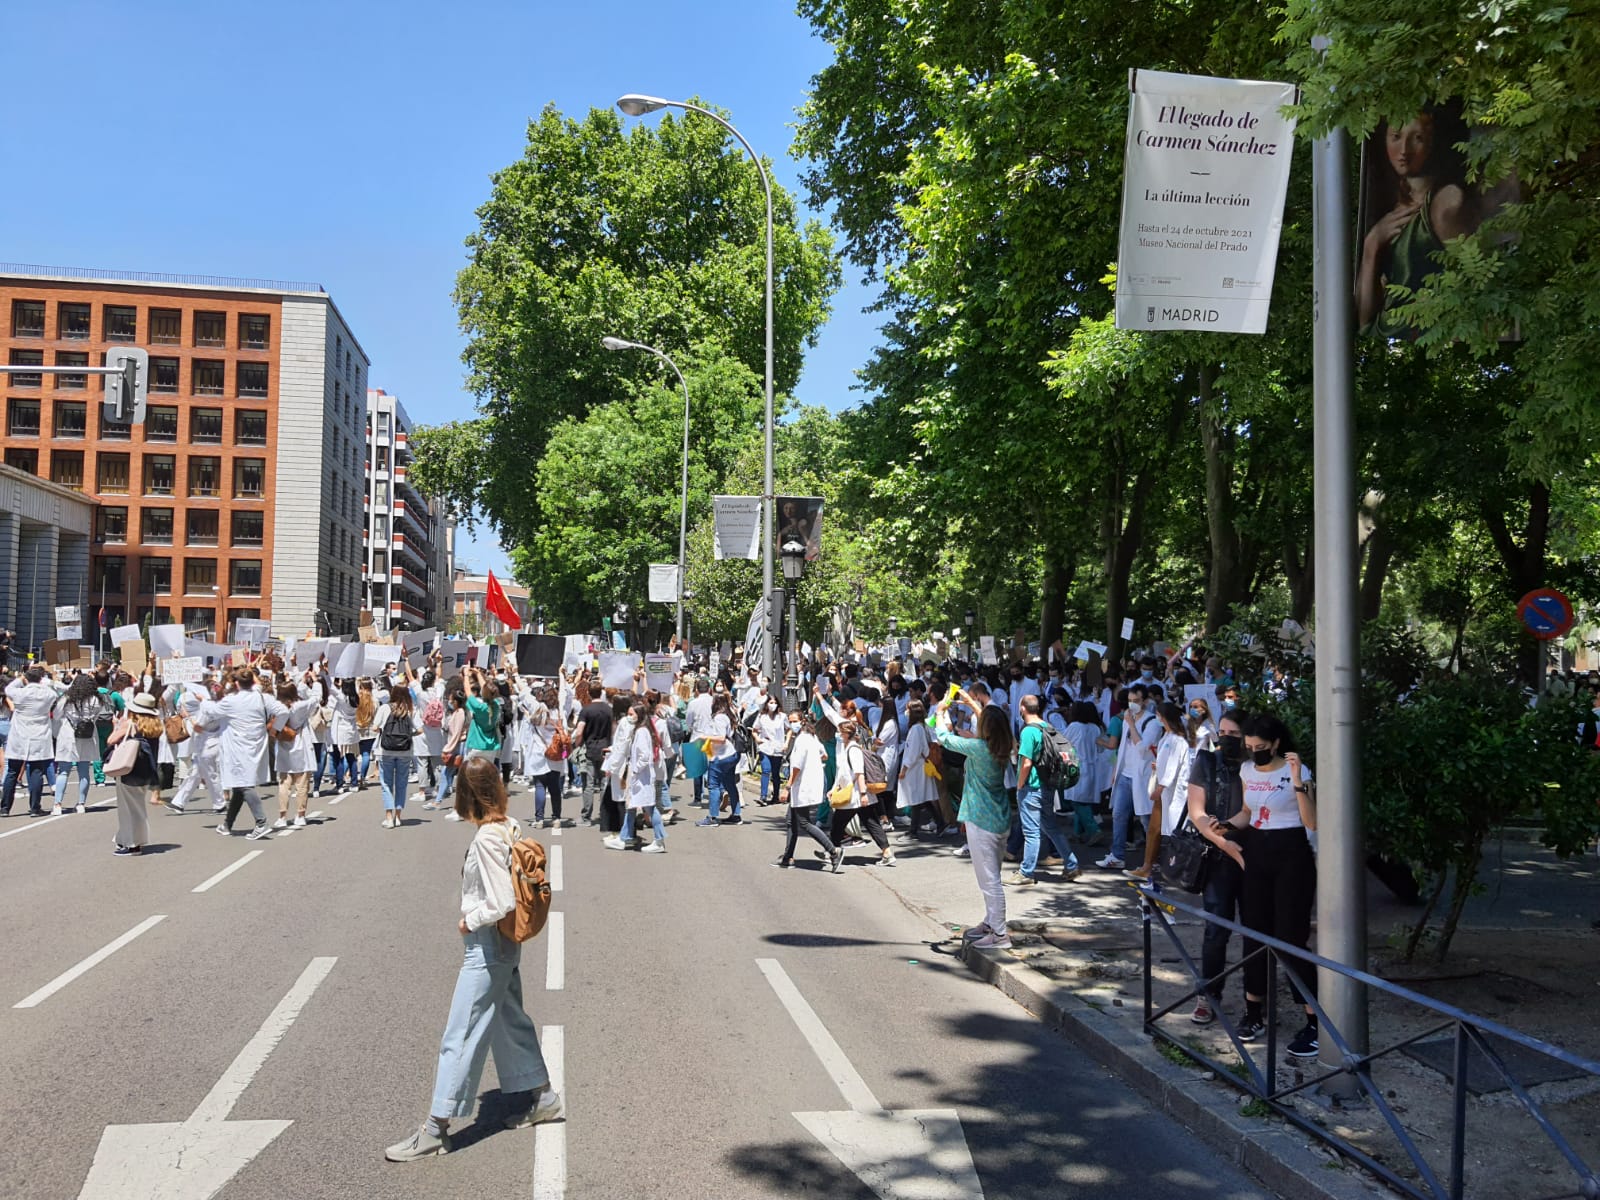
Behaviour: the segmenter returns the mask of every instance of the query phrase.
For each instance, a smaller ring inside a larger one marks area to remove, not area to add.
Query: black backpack
[[[390,753],[401,753],[410,751],[413,747],[414,729],[410,714],[401,714],[392,712],[381,731],[380,744],[383,751]]]
[[[1076,753],[1069,740],[1055,727],[1046,722],[1039,726],[1042,736],[1042,746],[1038,761],[1034,764],[1042,786],[1055,791],[1064,791],[1077,785],[1082,774]]]

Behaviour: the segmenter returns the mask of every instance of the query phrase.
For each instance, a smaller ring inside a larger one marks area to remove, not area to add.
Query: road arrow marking
[[[106,1126],[78,1200],[207,1200],[294,1122],[287,1120],[227,1121],[229,1113],[337,960],[333,957],[315,957],[185,1123]]]
[[[757,964],[850,1107],[849,1111],[793,1113],[797,1121],[883,1200],[983,1200],[983,1193],[956,1109],[886,1111],[776,959],[756,959]]]

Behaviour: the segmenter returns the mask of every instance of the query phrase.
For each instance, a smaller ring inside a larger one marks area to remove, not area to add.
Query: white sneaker
[[[83,804],[76,805],[75,811],[79,814],[86,814],[88,810],[87,806]]]
[[[255,826],[246,836],[246,839],[250,841],[262,840],[271,836],[271,829],[264,823]]]
[[[455,821],[459,822],[462,818],[452,809],[445,814],[445,819],[449,821]]]
[[[296,816],[292,823],[295,828],[303,828],[307,826],[307,819],[303,816]]]
[[[284,829],[289,827],[289,820],[285,817],[280,817],[274,822],[273,827],[275,829]]]
[[[59,804],[55,804],[52,808],[49,814],[51,816],[58,816],[63,815],[63,807]]]
[[[215,828],[216,832],[223,836],[232,836],[232,831],[225,823],[219,822]]]
[[[613,835],[603,839],[603,844],[606,848],[616,850],[625,850],[629,847],[620,837]]]
[[[660,840],[653,840],[642,848],[642,853],[649,854],[662,854],[666,852],[666,848]]]
[[[1121,870],[1125,868],[1126,864],[1124,860],[1109,854],[1095,864],[1099,868],[1111,870]]]
[[[563,1103],[561,1095],[552,1089],[545,1089],[532,1108],[507,1119],[506,1129],[520,1129],[558,1119],[563,1115]]]

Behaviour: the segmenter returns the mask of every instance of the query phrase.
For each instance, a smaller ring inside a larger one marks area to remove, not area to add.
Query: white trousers
[[[190,769],[174,797],[173,804],[182,809],[203,783],[213,809],[220,808],[226,802],[219,781],[220,746],[216,753],[206,753],[191,757]]]
[[[966,822],[965,829],[974,874],[985,905],[985,922],[992,930],[1003,933],[1007,930],[1005,896],[1001,878],[1002,858],[1006,834],[988,832],[972,822]]]

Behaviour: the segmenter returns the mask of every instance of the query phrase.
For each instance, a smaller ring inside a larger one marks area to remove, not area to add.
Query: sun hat
[[[143,715],[158,716],[157,701],[153,696],[147,693],[138,693],[132,699],[129,705],[129,712]]]

